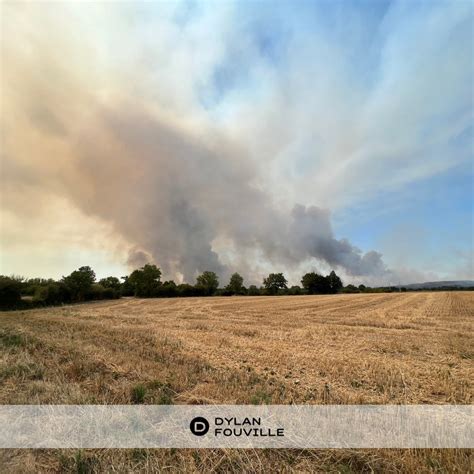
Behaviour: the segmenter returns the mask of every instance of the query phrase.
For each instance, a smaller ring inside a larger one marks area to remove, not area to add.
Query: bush
[[[33,299],[33,303],[37,305],[54,305],[69,302],[71,299],[69,291],[66,285],[62,283],[50,283],[44,286],[37,286],[34,293]]]
[[[344,293],[360,293],[360,289],[355,286],[351,284],[350,284],[345,287],[342,288],[341,292]]]
[[[158,288],[157,292],[157,296],[160,297],[174,297],[178,296],[178,288],[174,281],[166,281]]]
[[[247,292],[248,296],[259,296],[261,293],[260,289],[256,286],[254,285],[250,285]]]
[[[304,293],[301,287],[297,286],[293,286],[287,290],[287,294],[290,295],[301,295]]]
[[[74,300],[68,285],[62,282],[54,282],[38,286],[36,285],[32,301],[33,305],[38,306],[45,306],[56,305],[73,302]],[[81,300],[92,300],[115,299],[120,297],[120,291],[112,288],[106,288],[102,285],[94,282],[90,287],[87,292],[82,295]]]
[[[38,287],[44,287],[56,283],[53,279],[33,278],[25,281],[23,285],[22,294],[24,296],[34,296],[36,292]]]
[[[119,298],[119,291],[112,288],[104,288],[100,283],[93,283],[89,291],[86,295],[86,300],[93,300],[114,299]]]
[[[177,288],[178,296],[183,297],[196,296],[196,289],[191,285],[183,283],[183,284],[178,285]]]
[[[177,286],[177,292],[178,292],[177,296],[183,297],[202,296],[208,296],[208,294],[206,289],[200,286],[194,286],[184,283]]]
[[[104,292],[103,293],[103,299],[116,299],[120,298],[120,290],[116,290],[112,288],[105,288]]]
[[[0,308],[5,309],[12,309],[18,307],[22,305],[21,293],[22,287],[22,280],[5,276],[0,276]]]

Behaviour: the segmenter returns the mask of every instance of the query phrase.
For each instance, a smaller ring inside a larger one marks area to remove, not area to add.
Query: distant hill
[[[474,280],[460,280],[458,281],[441,281],[418,283],[408,284],[403,286],[408,289],[427,289],[431,288],[454,287],[474,287]]]

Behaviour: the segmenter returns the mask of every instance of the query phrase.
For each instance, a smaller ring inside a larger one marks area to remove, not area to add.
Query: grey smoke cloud
[[[294,224],[295,246],[302,249],[309,256],[321,259],[330,265],[346,270],[349,275],[356,276],[385,276],[389,273],[382,259],[382,254],[375,251],[363,253],[346,239],[336,239],[333,233],[328,211],[314,206],[306,207],[297,204],[293,210],[291,216]]]
[[[213,240],[223,235],[232,242],[234,248],[243,253],[257,248],[264,257],[276,265],[295,266],[311,258],[320,260],[353,276],[379,276],[387,272],[380,254],[374,251],[363,254],[346,240],[338,240],[334,236],[328,211],[312,206],[295,205],[289,214],[273,205],[270,197],[252,183],[254,175],[251,161],[245,156],[245,152],[230,141],[216,135],[195,138],[193,134],[158,120],[128,104],[121,109],[103,110],[99,115],[102,119],[76,137],[77,147],[81,149],[76,162],[75,180],[84,186],[73,185],[71,191],[76,203],[88,213],[92,213],[112,222],[117,231],[136,244],[139,250],[132,250],[128,263],[135,265],[144,263],[150,257],[163,268],[165,274],[175,277],[178,272],[188,281],[193,281],[197,273],[207,270],[215,271],[225,280],[235,268],[228,268],[213,248]],[[252,266],[246,263],[246,271]]]

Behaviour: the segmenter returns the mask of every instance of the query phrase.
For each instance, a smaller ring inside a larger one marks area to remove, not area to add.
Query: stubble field
[[[472,403],[474,294],[467,291],[285,297],[236,297],[224,298],[130,299],[27,311],[0,313],[0,404],[125,404],[129,403],[172,404],[290,404],[467,404]],[[201,471],[224,472],[256,471],[407,472],[467,472],[471,470],[471,452],[467,450],[63,450],[3,450],[0,454],[0,470],[10,472],[67,471],[88,472],[119,471]]]

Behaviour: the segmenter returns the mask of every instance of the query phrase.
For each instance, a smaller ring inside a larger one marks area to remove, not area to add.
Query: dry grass
[[[0,404],[46,403],[89,404],[150,403],[154,404],[259,403],[312,403],[316,404],[411,403],[471,403],[473,374],[472,317],[474,313],[474,294],[466,292],[433,293],[371,294],[287,297],[249,297],[140,300],[132,299],[0,314]],[[415,472],[467,472],[471,470],[470,450],[189,450],[62,450],[26,451],[4,450],[0,455],[0,471],[36,472],[41,471],[195,471],[230,472],[248,471]]]

